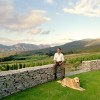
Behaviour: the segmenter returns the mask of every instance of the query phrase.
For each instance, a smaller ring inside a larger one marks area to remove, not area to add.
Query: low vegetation
[[[27,67],[42,66],[42,65],[51,64],[53,63],[53,56],[44,55],[40,55],[24,56],[15,55],[11,55],[9,56],[0,58],[1,59],[0,62],[1,60],[0,65],[0,69],[1,71],[12,70],[19,69]],[[94,54],[86,53],[82,53],[78,54],[71,54],[65,55],[65,64],[67,68],[74,69],[74,70],[81,65],[82,61],[87,60],[93,60],[100,59],[100,53],[92,53]]]
[[[19,69],[23,68],[28,67],[40,66],[53,63],[53,60],[49,57],[46,55],[35,55],[31,56],[23,56],[25,57],[21,56],[22,57],[18,56],[13,56],[13,60],[12,61],[12,57],[10,61],[2,61],[0,65],[0,69],[1,71],[12,70]]]
[[[82,61],[93,60],[100,59],[100,54],[89,54],[87,55],[82,55],[78,57],[76,57],[69,59],[68,63],[73,65],[73,67],[79,67],[77,66],[81,65]]]

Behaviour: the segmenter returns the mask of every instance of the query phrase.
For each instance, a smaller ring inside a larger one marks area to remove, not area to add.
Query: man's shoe
[[[66,76],[62,76],[62,79],[66,78],[64,77]]]
[[[58,79],[57,78],[56,73],[54,73],[54,80]]]
[[[54,79],[55,81],[57,78],[57,76],[55,76]]]

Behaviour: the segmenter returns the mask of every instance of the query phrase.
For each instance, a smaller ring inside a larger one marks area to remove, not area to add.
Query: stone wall
[[[39,66],[35,67],[25,68],[17,70],[4,71],[0,72],[0,100],[3,97],[7,96],[13,93],[15,93],[19,91],[21,91],[27,88],[33,87],[39,84],[46,83],[44,82],[52,81],[54,79],[53,70],[53,65],[51,64],[49,65]],[[61,75],[61,70],[59,66],[57,69],[57,75],[60,79]]]
[[[82,63],[82,67],[80,67],[84,70],[90,71],[95,70],[100,70],[100,60],[92,60],[88,61],[83,61]]]

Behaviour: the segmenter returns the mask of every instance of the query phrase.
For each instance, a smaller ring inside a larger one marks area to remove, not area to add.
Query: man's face
[[[60,53],[62,51],[59,49],[57,49],[57,52]]]

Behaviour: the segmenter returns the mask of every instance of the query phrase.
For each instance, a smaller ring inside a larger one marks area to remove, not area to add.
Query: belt
[[[63,61],[61,61],[56,62],[59,63]]]

